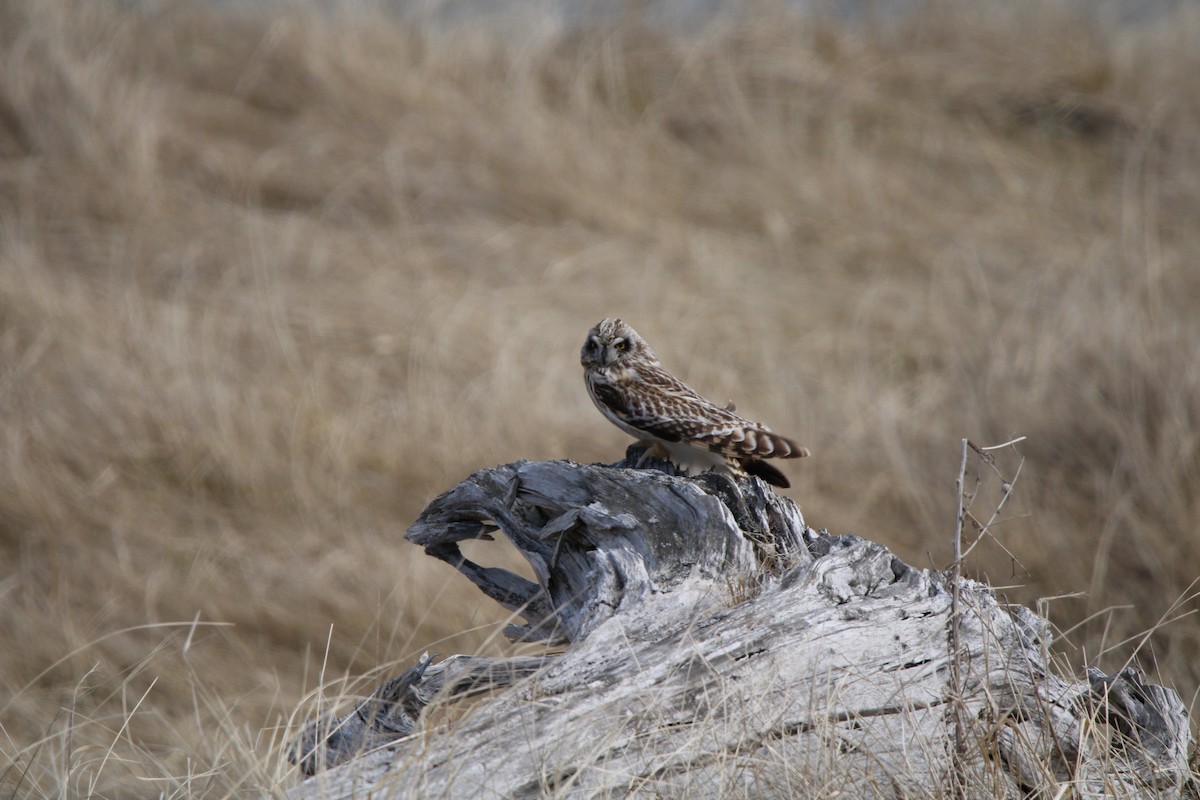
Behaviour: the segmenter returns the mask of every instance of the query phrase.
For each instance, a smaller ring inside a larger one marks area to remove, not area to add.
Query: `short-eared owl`
[[[807,449],[759,424],[736,415],[732,404],[724,408],[711,403],[661,367],[653,351],[634,329],[619,319],[604,319],[590,331],[580,354],[588,391],[597,408],[620,429],[640,440],[649,441],[686,471],[692,472],[714,467],[753,474],[776,486],[786,488],[791,484],[779,470],[761,460],[768,458],[795,458],[810,455]]]

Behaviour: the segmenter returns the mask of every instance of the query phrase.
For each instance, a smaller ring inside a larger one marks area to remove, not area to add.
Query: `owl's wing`
[[[808,455],[808,451],[759,424],[743,418],[729,410],[711,403],[668,372],[656,366],[645,366],[638,369],[641,384],[634,390],[621,391],[615,387],[602,399],[629,425],[665,441],[682,441],[733,458],[790,458]]]

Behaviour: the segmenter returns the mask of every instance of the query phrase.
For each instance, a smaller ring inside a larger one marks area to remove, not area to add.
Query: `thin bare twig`
[[[982,522],[971,513],[969,509],[979,485],[978,481],[965,504],[965,512],[964,521],[969,521],[978,534],[964,552],[956,553],[956,558],[961,561],[967,557],[990,531],[1011,496],[1024,464],[1024,457],[1021,457],[1016,469],[1011,478],[1007,476],[997,467],[993,452],[1004,447],[1012,447],[1021,442],[1026,440],[1026,436],[1019,436],[999,445],[987,446],[980,446],[966,439],[967,446],[977,454],[982,462],[988,465],[1001,483],[1001,498],[986,522]],[[1019,559],[994,537],[993,538],[1010,558],[1019,563]]]
[[[957,512],[953,546],[953,562],[949,571],[951,586],[951,610],[949,636],[950,658],[950,700],[954,715],[954,751],[952,755],[952,778],[951,795],[957,800],[965,799],[965,782],[966,732],[962,697],[963,691],[961,636],[961,589],[963,560],[988,533],[1012,493],[1012,489],[1023,465],[1023,458],[1010,480],[996,466],[993,451],[1022,442],[1026,437],[1018,437],[1000,445],[980,447],[966,438],[961,439],[960,464],[955,484]],[[982,523],[969,511],[980,485],[978,480],[968,496],[965,490],[968,449],[977,453],[981,461],[987,464],[1002,482],[1002,497],[986,523]],[[968,519],[979,533],[964,553],[962,541],[964,524]]]
[[[1027,440],[1027,436],[1020,436],[1001,444],[985,447],[972,445],[977,451],[988,452],[1011,446]]]
[[[952,783],[952,796],[958,800],[965,798],[965,734],[963,721],[960,637],[961,618],[960,603],[962,552],[961,548],[963,524],[966,513],[963,492],[969,439],[963,438],[961,444],[961,458],[956,484],[957,505],[956,526],[953,544],[954,558],[950,575],[952,581],[950,631],[950,679],[951,705],[954,715],[954,751],[952,755],[953,774]]]

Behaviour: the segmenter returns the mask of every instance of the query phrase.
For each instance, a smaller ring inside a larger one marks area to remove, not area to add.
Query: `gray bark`
[[[1002,606],[984,584],[959,581],[958,687],[950,678],[951,578],[905,565],[882,546],[857,537],[824,535],[806,526],[797,507],[755,478],[736,481],[716,473],[690,478],[630,467],[630,459],[614,467],[522,462],[479,471],[431,503],[409,530],[407,539],[454,566],[486,594],[527,621],[509,631],[512,638],[566,645],[558,656],[495,660],[458,656],[436,663],[429,655],[344,716],[312,722],[297,745],[296,759],[312,777],[290,793],[292,798],[395,797],[833,797],[1053,797],[1068,782],[1078,798],[1189,796],[1188,718],[1178,695],[1127,669],[1109,677],[1093,669],[1084,682],[1058,677],[1049,665],[1049,624],[1025,608]],[[458,543],[498,529],[526,559],[537,582],[464,559]],[[431,710],[486,692],[467,715],[447,725],[425,724]],[[955,723],[965,732],[956,748]]]

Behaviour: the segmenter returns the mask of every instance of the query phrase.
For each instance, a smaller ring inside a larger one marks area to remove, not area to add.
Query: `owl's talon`
[[[635,464],[635,469],[642,469],[648,461],[653,459],[662,460],[669,460],[669,455],[663,447],[656,442],[650,441],[646,441],[647,446],[642,452]]]

